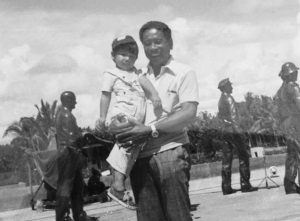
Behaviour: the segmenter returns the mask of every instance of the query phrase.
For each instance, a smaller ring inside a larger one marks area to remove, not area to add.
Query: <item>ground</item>
[[[220,189],[220,184],[221,180],[220,176],[202,179],[192,180],[190,183],[190,196],[192,204],[192,214],[193,220],[218,221],[281,221],[293,221],[300,220],[300,198],[298,194],[286,195],[283,188],[282,183],[284,171],[284,166],[278,167],[278,176],[271,179],[281,186],[277,188],[273,188],[275,185],[269,180],[268,182],[270,189],[265,188],[265,181],[260,185],[260,189],[256,192],[248,193],[241,193],[240,191],[231,195],[223,196]],[[136,216],[135,212],[124,208],[114,202],[102,203],[96,203],[86,206],[85,209],[89,215],[98,216],[100,221],[136,221]],[[29,209],[24,209],[4,212],[0,213],[0,220],[25,221],[29,220],[54,221],[54,211],[37,212]],[[264,169],[253,170],[251,174],[251,181],[254,186],[258,185],[264,177]],[[233,187],[239,189],[239,174],[235,173],[232,178]]]

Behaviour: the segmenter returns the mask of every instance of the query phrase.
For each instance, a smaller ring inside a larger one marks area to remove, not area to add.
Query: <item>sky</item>
[[[77,97],[77,105],[74,111],[79,127],[93,126],[99,115],[99,103],[101,92],[101,78],[104,70],[114,67],[110,54],[112,39],[127,34],[132,35],[138,42],[140,52],[136,67],[148,65],[138,35],[139,28],[147,21],[158,20],[167,23],[172,30],[174,45],[172,53],[175,59],[191,66],[197,73],[200,97],[198,111],[217,112],[217,104],[220,94],[217,88],[218,82],[228,76],[233,83],[233,95],[238,102],[244,100],[244,96],[248,91],[258,95],[273,96],[282,83],[278,76],[282,63],[290,61],[300,66],[300,0],[191,0],[187,1],[173,0],[126,0],[84,0],[0,0],[0,137],[8,125],[24,116],[33,116],[37,114],[35,106],[42,99],[50,103],[58,99],[62,91],[69,90],[74,91]],[[12,137],[0,138],[1,143],[7,143]]]

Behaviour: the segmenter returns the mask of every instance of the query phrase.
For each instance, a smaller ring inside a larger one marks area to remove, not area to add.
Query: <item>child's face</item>
[[[134,64],[137,58],[137,56],[133,53],[125,49],[119,49],[115,54],[113,59],[116,64],[116,66],[122,70],[129,71],[134,67]]]

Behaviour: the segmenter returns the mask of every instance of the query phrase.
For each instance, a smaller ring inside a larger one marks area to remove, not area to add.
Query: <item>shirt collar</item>
[[[167,65],[162,66],[161,71],[161,72],[157,77],[162,75],[166,73],[173,74],[171,75],[176,75],[175,61],[174,60],[173,56],[171,55],[169,59],[166,64]],[[153,70],[150,64],[151,63],[148,63],[147,68],[147,73],[152,74],[153,74]]]
[[[137,71],[136,67],[133,67],[133,70],[130,72],[123,70],[120,69],[116,67],[113,71],[112,69],[112,74],[118,77],[123,78],[124,75],[125,77],[129,74],[127,73],[137,73]]]

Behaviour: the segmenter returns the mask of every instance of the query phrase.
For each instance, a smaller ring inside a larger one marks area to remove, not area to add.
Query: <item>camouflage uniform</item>
[[[299,192],[299,188],[295,182],[298,170],[298,183],[300,183],[299,177],[300,171],[299,165],[300,155],[300,93],[300,89],[298,84],[294,82],[284,82],[280,88],[277,93],[278,105],[278,109],[280,117],[281,126],[287,139],[287,156],[285,166],[285,171],[284,184],[285,190],[287,194]]]
[[[223,130],[223,134],[224,144],[222,149],[223,153],[222,168],[222,188],[223,194],[228,194],[232,193],[231,182],[231,171],[233,155],[234,148],[236,148],[239,159],[239,163],[240,181],[242,191],[249,191],[252,187],[249,181],[250,179],[249,159],[249,155],[245,141],[245,138],[240,129],[238,125],[238,115],[236,107],[235,101],[231,94],[225,92],[221,90],[222,92],[218,105],[219,113],[218,111],[218,116],[222,121],[224,126]],[[223,84],[230,83],[229,79],[225,79],[219,83],[219,88],[220,90]]]

